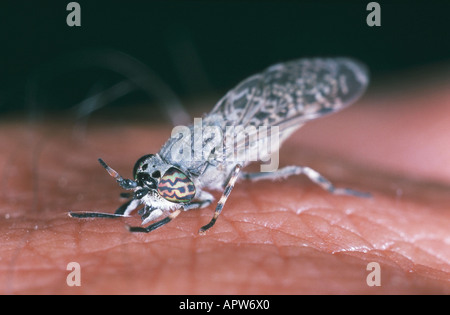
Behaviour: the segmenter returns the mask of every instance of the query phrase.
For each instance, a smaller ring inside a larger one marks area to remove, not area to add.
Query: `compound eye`
[[[145,186],[151,189],[156,189],[156,180],[152,178],[151,177],[148,173],[142,172],[141,172],[136,175],[136,180],[140,186]]]
[[[145,155],[138,159],[134,166],[133,171],[133,176],[137,181],[137,171],[140,169],[145,171],[148,167],[144,162],[151,157],[155,155],[153,154],[147,154],[149,155]]]
[[[172,202],[177,203],[188,203],[194,198],[196,191],[194,183],[190,179],[189,177],[178,169],[171,166],[165,173],[161,179],[158,185],[158,193],[165,199]]]

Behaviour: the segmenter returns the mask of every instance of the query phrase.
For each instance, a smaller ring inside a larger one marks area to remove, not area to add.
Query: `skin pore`
[[[74,133],[74,125],[64,120],[47,119],[30,125],[26,120],[1,120],[0,142],[3,147],[0,154],[1,187],[0,194],[0,293],[91,294],[311,294],[450,294],[450,194],[450,147],[447,140],[450,136],[450,94],[444,82],[440,85],[423,84],[412,91],[410,87],[399,87],[396,92],[373,92],[353,106],[339,113],[310,122],[288,139],[280,151],[280,165],[306,165],[314,168],[338,186],[371,192],[372,199],[331,195],[302,176],[295,176],[282,181],[237,182],[216,225],[202,237],[197,230],[211,219],[220,192],[213,192],[216,201],[208,208],[183,212],[169,224],[149,234],[133,234],[124,229],[125,225],[140,226],[140,216],[116,219],[74,219],[67,216],[67,211],[99,211],[111,213],[125,201],[119,197],[121,189],[96,161],[99,156],[124,177],[130,177],[133,164],[142,155],[156,152],[170,134],[171,126],[161,123],[146,124],[126,121],[118,125],[91,120],[84,134]],[[81,268],[81,287],[69,287],[66,282],[69,262],[78,262]],[[370,261],[379,263],[381,270],[381,286],[369,287],[366,281]]]

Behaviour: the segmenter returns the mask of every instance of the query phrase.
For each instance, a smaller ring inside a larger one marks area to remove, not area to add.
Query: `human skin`
[[[156,152],[170,134],[171,126],[161,123],[148,124],[129,120],[92,119],[84,132],[79,132],[69,119],[49,117],[32,123],[24,119],[4,119],[0,124],[0,174],[0,293],[7,294],[410,294],[450,294],[450,162],[450,107],[448,80],[439,84],[410,83],[384,93],[382,89],[374,89],[355,105],[338,113],[310,122],[291,137],[280,150],[280,165],[307,165],[317,170],[338,186],[371,192],[371,198],[332,195],[299,175],[281,181],[237,182],[215,226],[202,237],[197,230],[211,219],[215,203],[207,208],[183,212],[172,222],[148,234],[127,232],[125,225],[140,225],[139,217],[112,219],[76,219],[68,217],[68,211],[93,211],[112,212],[125,200],[118,197],[122,191],[96,160],[100,156],[124,177],[130,177],[134,162],[142,155]],[[372,261],[380,264],[382,286],[368,286],[366,279],[370,272],[366,266]],[[81,286],[68,286],[66,280],[71,271],[66,269],[69,262],[78,262],[81,268]],[[213,192],[217,202],[221,192]]]

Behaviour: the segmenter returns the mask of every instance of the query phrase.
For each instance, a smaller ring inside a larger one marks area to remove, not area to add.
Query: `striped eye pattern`
[[[194,184],[186,175],[177,168],[172,167],[168,169],[160,181],[157,188],[160,195],[165,199],[172,202],[177,203],[185,203],[189,202],[194,198],[196,191]]]

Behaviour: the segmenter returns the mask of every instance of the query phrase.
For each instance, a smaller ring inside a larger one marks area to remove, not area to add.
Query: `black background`
[[[274,63],[300,57],[345,55],[357,58],[369,65],[373,78],[389,75],[408,68],[448,61],[450,56],[450,1],[377,1],[381,6],[381,27],[369,27],[366,23],[368,1],[115,1],[77,1],[81,6],[81,27],[69,27],[66,23],[68,1],[29,1],[2,1],[0,5],[0,113],[13,112],[27,108],[30,97],[27,90],[31,81],[39,86],[38,107],[47,111],[66,110],[89,95],[95,85],[100,90],[120,81],[120,75],[94,66],[67,71],[41,80],[55,60],[72,62],[70,57],[83,51],[104,50],[123,52],[145,64],[173,89],[181,99],[209,93],[223,93],[244,78]],[[136,92],[113,102],[116,106],[125,106],[129,103],[143,101],[148,96]]]

